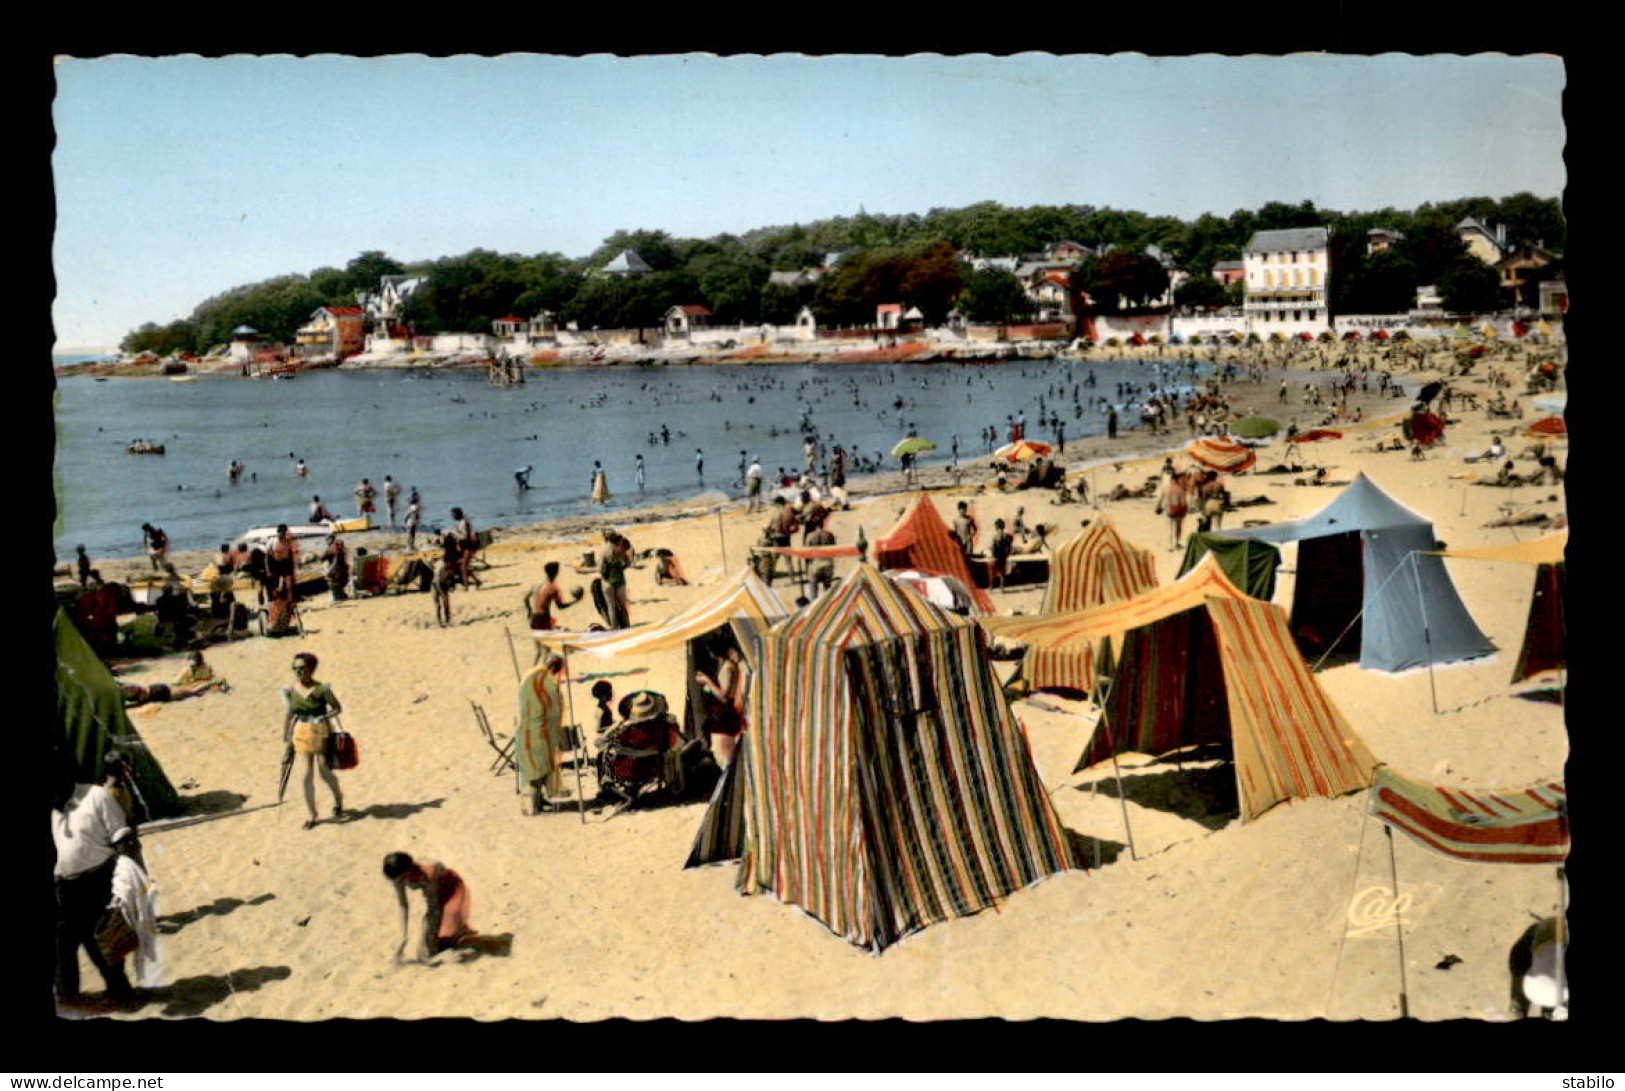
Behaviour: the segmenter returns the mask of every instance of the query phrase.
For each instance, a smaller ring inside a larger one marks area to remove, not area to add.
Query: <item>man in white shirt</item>
[[[57,856],[54,874],[59,921],[57,935],[57,992],[62,1002],[76,1002],[80,999],[78,953],[82,945],[105,982],[109,997],[120,1002],[131,999],[134,993],[122,966],[108,964],[96,940],[96,928],[110,900],[117,856],[113,843],[114,834],[129,824],[123,809],[105,786],[81,783],[62,793],[61,802],[52,812],[52,834]]]

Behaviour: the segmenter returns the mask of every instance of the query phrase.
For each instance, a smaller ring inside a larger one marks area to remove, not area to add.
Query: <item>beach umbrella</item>
[[[1280,427],[1277,421],[1259,416],[1249,416],[1238,421],[1230,427],[1231,434],[1243,438],[1262,438],[1273,434],[1279,431]]]
[[[1185,452],[1192,460],[1207,468],[1223,472],[1236,473],[1244,471],[1256,463],[1256,455],[1254,451],[1234,438],[1224,436],[1198,437],[1186,445]]]
[[[1566,422],[1560,417],[1553,416],[1542,419],[1529,425],[1527,431],[1532,434],[1542,436],[1566,436]]]
[[[927,451],[934,450],[936,446],[933,442],[922,437],[914,436],[909,436],[900,441],[892,450],[891,454],[895,458],[901,458]]]
[[[1385,329],[1379,329],[1372,334],[1372,339],[1375,340],[1385,341],[1389,339],[1389,335]]]
[[[1145,339],[1139,332],[1135,332],[1129,339],[1129,344],[1138,347],[1143,346],[1147,343]]]
[[[1477,358],[1486,354],[1490,350],[1485,346],[1481,344],[1473,347],[1467,350],[1467,355],[1473,358]]]
[[[1342,433],[1331,430],[1317,428],[1308,430],[1294,437],[1292,441],[1296,443],[1316,442],[1316,441],[1342,438]]]
[[[1443,383],[1435,381],[1428,383],[1422,387],[1418,395],[1417,400],[1424,404],[1429,403],[1440,394],[1443,388]]]
[[[1360,331],[1351,329],[1344,334],[1343,340],[1357,342],[1362,339]]]
[[[1307,332],[1301,332],[1297,335],[1299,340],[1305,342],[1313,342],[1313,336]]]
[[[995,459],[1014,463],[1030,461],[1040,457],[1048,457],[1052,451],[1050,445],[1039,441],[1023,439],[1001,446],[992,454]]]
[[[1520,339],[1526,336],[1528,328],[1522,321],[1514,320],[1511,325],[1511,330],[1514,336]]]
[[[1431,412],[1421,411],[1411,415],[1405,422],[1404,429],[1406,437],[1424,447],[1430,446],[1444,436],[1445,424],[1441,418]]]
[[[295,752],[291,743],[286,748],[280,766],[277,798],[279,803],[283,801],[287,787],[295,761]]]

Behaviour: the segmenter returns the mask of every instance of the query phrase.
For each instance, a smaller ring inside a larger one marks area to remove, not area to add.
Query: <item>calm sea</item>
[[[59,379],[56,398],[56,554],[62,562],[82,543],[94,558],[140,556],[144,521],[164,528],[176,550],[211,550],[253,526],[305,522],[313,494],[342,518],[356,514],[353,490],[364,476],[380,488],[387,473],[407,491],[420,489],[427,526],[448,522],[452,505],[462,506],[478,526],[513,525],[587,513],[594,460],[607,470],[613,509],[736,489],[741,453],[760,458],[766,472],[802,466],[802,420],[831,448],[836,442],[869,458],[885,455],[912,428],[939,446],[921,461],[946,462],[956,433],[961,460],[985,455],[982,431],[1024,413],[1029,437],[1053,440],[1053,431],[1038,424],[1041,412],[1061,414],[1069,440],[1105,430],[1100,397],[1121,404],[1117,383],[1180,388],[1208,370],[1186,362],[1089,362],[1064,360],[983,365],[628,366],[547,370],[517,388],[491,388],[482,372],[309,372],[290,382],[203,377],[183,384],[161,379]],[[126,455],[127,444],[138,438],[165,445],[165,455]],[[228,484],[226,466],[236,458],[248,471],[237,485]],[[513,472],[532,465],[531,490],[518,490]],[[643,491],[635,485],[634,462],[641,453],[647,466]],[[1086,407],[1081,419],[1073,413],[1073,386]],[[295,476],[293,459],[306,461],[309,478]]]

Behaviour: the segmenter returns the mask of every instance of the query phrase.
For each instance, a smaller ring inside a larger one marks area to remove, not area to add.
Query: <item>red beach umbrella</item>
[[[1312,429],[1293,437],[1293,442],[1298,443],[1314,442],[1322,440],[1341,439],[1343,433],[1325,429]]]
[[[1527,431],[1532,434],[1544,436],[1566,436],[1566,422],[1560,417],[1547,417],[1535,422],[1528,427]]]
[[[1441,418],[1431,412],[1424,411],[1413,414],[1404,424],[1407,437],[1424,447],[1430,446],[1439,440],[1444,434],[1445,424]]]

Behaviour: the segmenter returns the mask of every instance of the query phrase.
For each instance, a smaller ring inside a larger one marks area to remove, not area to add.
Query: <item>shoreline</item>
[[[724,490],[713,490],[684,498],[521,523],[476,524],[495,533],[492,548],[536,549],[595,540],[604,529],[668,523],[710,517],[718,512],[731,517],[744,515],[749,498],[730,486],[727,500],[701,501]],[[1063,466],[1069,485],[1109,467],[1178,457],[1192,437],[1181,421],[1158,434],[1137,427],[1121,430],[1114,441],[1103,434],[1068,439],[1064,453],[1058,450],[1054,460]],[[973,494],[989,490],[995,472],[990,455],[982,453],[960,459],[958,473],[949,460],[928,462],[915,469],[913,483],[901,469],[848,476],[848,491],[853,509],[875,501],[920,491]],[[1288,404],[1288,412],[1276,412],[1273,386],[1237,379],[1220,388],[1237,403],[1233,415],[1237,420],[1253,414],[1280,417],[1283,428],[1298,416],[1321,417],[1328,408]],[[1349,409],[1364,411],[1366,420],[1331,426],[1346,433],[1395,427],[1410,405],[1408,400],[1357,390],[1349,395]],[[104,581],[145,585],[158,580],[145,556],[94,558]],[[376,526],[368,530],[344,533],[352,554],[357,546],[389,556],[405,552],[405,531]],[[171,551],[170,561],[183,578],[194,578],[214,561],[214,550]],[[1261,461],[1284,452],[1284,439],[1279,435],[1257,448]],[[428,522],[420,530],[416,554],[433,551]],[[1435,376],[1425,372],[1406,375],[1409,383],[1430,382]],[[764,505],[770,505],[773,489],[764,487]],[[58,579],[68,566],[59,563]],[[1038,496],[1052,495],[1051,490],[1039,490]]]

